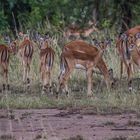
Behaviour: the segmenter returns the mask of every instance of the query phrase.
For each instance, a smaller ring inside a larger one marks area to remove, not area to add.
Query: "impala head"
[[[10,42],[9,46],[11,50],[14,54],[15,55],[18,51],[18,44],[16,40],[15,41],[11,41],[11,44]]]
[[[7,45],[9,48],[10,52],[14,53],[14,55],[16,51],[15,50],[16,46],[16,42],[11,40],[10,36],[6,35],[4,35],[4,41]]]
[[[127,38],[127,44],[129,51],[132,51],[136,46],[136,40],[135,36],[134,36],[130,34],[129,35]]]
[[[30,38],[29,37],[29,33],[25,34],[23,32],[19,32],[17,37],[18,39],[23,41],[24,40],[29,40]]]
[[[38,34],[37,38],[39,47],[39,49],[46,49],[44,48],[48,47],[49,36],[50,35],[46,34],[43,36],[39,34]]]
[[[23,32],[19,32],[17,37],[19,38],[17,39],[23,40],[24,36],[24,33]]]
[[[135,35],[129,34],[130,35],[125,34],[125,33],[121,35],[121,39],[126,42],[126,45],[129,51],[131,52],[132,51],[137,47],[138,47],[137,42],[138,39],[140,39],[140,32],[136,33]]]
[[[99,50],[104,51],[105,51],[107,47],[111,45],[111,41],[113,40],[109,39],[108,39],[105,41],[98,42],[96,39],[93,39],[93,42],[94,44]]]

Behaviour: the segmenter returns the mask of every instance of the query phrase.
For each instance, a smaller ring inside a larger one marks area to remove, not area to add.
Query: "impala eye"
[[[133,49],[135,45],[134,44],[130,44],[132,45],[129,45],[128,49],[129,47],[129,50],[132,50]]]

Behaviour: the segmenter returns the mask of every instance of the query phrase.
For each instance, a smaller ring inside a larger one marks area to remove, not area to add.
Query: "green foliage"
[[[109,19],[103,19],[102,23],[102,27],[105,28],[109,28],[111,25],[111,23]]]
[[[8,29],[9,27],[7,20],[8,19],[4,16],[4,12],[2,11],[0,11],[0,18],[1,16],[0,21],[0,33],[2,33]]]
[[[135,0],[106,0],[103,2],[100,0],[52,0],[24,0],[20,1],[16,0],[6,0],[4,1],[0,1],[0,9],[1,7],[0,14],[1,18],[0,21],[1,31],[5,31],[6,29],[10,27],[14,32],[15,28],[15,25],[18,30],[26,30],[27,28],[31,28],[31,29],[40,27],[40,25],[44,24],[48,19],[50,23],[51,24],[58,28],[62,28],[62,29],[66,26],[68,26],[73,23],[77,24],[80,27],[85,27],[89,21],[89,20],[93,20],[97,24],[99,28],[109,28],[114,26],[122,28],[125,28],[122,30],[126,30],[126,26],[130,27],[140,23],[140,19],[138,18],[140,10],[139,4],[140,6],[140,2]],[[14,21],[15,19],[16,23]]]

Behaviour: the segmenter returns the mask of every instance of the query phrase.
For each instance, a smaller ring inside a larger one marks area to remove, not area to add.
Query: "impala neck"
[[[95,65],[96,66],[102,57],[102,56],[104,52],[104,50],[100,49],[94,61]]]

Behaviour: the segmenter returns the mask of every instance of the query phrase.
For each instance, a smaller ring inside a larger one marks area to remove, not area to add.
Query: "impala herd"
[[[81,69],[85,70],[86,72],[88,84],[87,85],[87,95],[92,97],[92,75],[96,67],[103,75],[108,89],[114,84],[113,71],[112,69],[108,69],[108,67],[106,63],[102,57],[106,48],[110,46],[111,40],[107,40],[103,42],[99,42],[93,39],[95,45],[89,44],[82,40],[76,40],[68,43],[63,47],[62,52],[60,58],[60,73],[58,78],[59,84],[58,82],[57,90],[56,94],[60,93],[60,89],[61,90],[65,91],[67,95],[69,93],[68,86],[68,81],[72,72],[74,68]],[[24,84],[26,84],[28,89],[30,86],[30,77],[29,79],[30,67],[34,51],[35,45],[29,38],[29,36],[25,34],[19,33],[19,38],[11,42],[8,38],[8,45],[0,44],[0,64],[2,68],[3,76],[3,90],[9,90],[8,76],[8,69],[10,53],[17,54],[21,61],[23,68],[23,80]],[[120,78],[122,78],[123,66],[126,68],[128,77],[128,86],[129,90],[132,90],[132,74],[133,72],[132,65],[135,64],[140,68],[140,26],[135,26],[122,34],[117,38],[116,43],[116,47],[118,54],[120,57]],[[42,36],[38,34],[36,38],[37,45],[40,51],[39,55],[40,57],[40,77],[42,84],[42,91],[44,92],[51,91],[52,83],[51,82],[53,64],[54,62],[55,52],[48,44],[49,36],[47,35]]]

